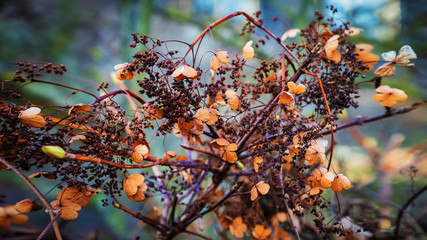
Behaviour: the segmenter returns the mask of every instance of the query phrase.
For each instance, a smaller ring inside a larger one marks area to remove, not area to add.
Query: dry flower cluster
[[[322,14],[316,12],[316,18],[306,29],[290,29],[280,39],[264,27],[258,13],[253,17],[244,12],[236,12],[218,21],[204,30],[185,52],[171,51],[168,45],[171,41],[163,41],[134,33],[131,47],[144,49],[135,54],[132,61],[115,66],[115,78],[120,90],[108,91],[106,82],[97,90],[107,92],[101,96],[84,90],[77,90],[71,94],[88,94],[95,99],[90,103],[59,107],[35,106],[30,103],[13,104],[20,95],[12,89],[23,83],[41,83],[74,89],[68,86],[40,80],[46,69],[54,69],[53,73],[62,75],[67,68],[50,64],[41,65],[19,62],[19,68],[12,80],[3,83],[0,111],[0,155],[3,168],[8,168],[28,179],[27,173],[37,170],[37,176],[50,177],[53,186],[60,185],[62,189],[51,203],[44,203],[51,196],[38,195],[39,199],[26,199],[13,205],[0,208],[0,226],[25,223],[29,218],[24,214],[41,208],[36,203],[40,200],[47,212],[59,214],[59,219],[72,220],[84,214],[84,209],[96,194],[104,194],[103,206],[111,205],[153,227],[159,239],[170,239],[179,234],[202,235],[191,226],[197,219],[214,218],[218,220],[218,236],[230,234],[238,238],[251,236],[256,239],[291,239],[291,235],[298,239],[303,231],[340,236],[348,233],[341,220],[345,212],[337,212],[330,224],[322,212],[332,205],[323,195],[329,189],[337,194],[352,187],[351,180],[344,175],[345,170],[334,166],[334,132],[341,128],[337,124],[338,114],[351,107],[356,107],[359,88],[355,81],[363,73],[372,71],[379,58],[368,43],[351,43],[351,37],[362,31],[347,24],[337,25],[331,19],[325,20]],[[283,52],[267,60],[260,59],[252,46],[255,40],[243,41],[239,52],[212,49],[213,55],[205,65],[197,65],[200,59],[189,57],[195,46],[207,32],[223,22],[240,14],[249,19],[242,32],[252,34],[258,27],[267,34],[260,36],[255,45],[260,48],[271,38],[282,47]],[[392,107],[408,97],[403,91],[381,84],[381,78],[395,75],[395,65],[412,68],[416,56],[410,46],[402,46],[398,55],[393,51],[382,54],[386,63],[375,70],[377,87],[373,99],[387,107],[387,117],[394,114]],[[164,144],[164,156],[152,156],[150,143],[152,138],[167,138],[182,140],[181,149],[172,149]],[[151,198],[156,202],[156,214],[146,216],[127,206],[130,201],[141,202]],[[132,109],[125,110],[114,99],[120,93],[129,97]],[[140,88],[135,91],[127,90],[120,80],[137,81]],[[304,223],[303,215],[312,215],[315,223]],[[291,38],[300,38],[302,43],[284,44]],[[247,63],[257,66],[252,75]],[[148,135],[146,129],[154,129],[154,136]],[[310,107],[315,110],[308,114],[304,110]]]

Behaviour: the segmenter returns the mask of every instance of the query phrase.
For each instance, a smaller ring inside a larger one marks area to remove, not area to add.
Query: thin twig
[[[251,16],[245,12],[241,11],[237,11],[224,17],[218,20],[211,24],[203,30],[201,34],[196,38],[190,46],[189,48],[182,58],[183,59],[187,56],[189,52],[193,49],[196,43],[209,31],[220,24],[232,18],[237,16],[242,15],[246,17],[248,21],[252,22],[254,25],[261,29],[273,38],[299,65],[301,64],[299,60],[290,50],[286,45],[282,43],[280,38],[276,36],[259,22],[256,20]],[[293,65],[292,61],[290,59],[286,54],[285,57],[290,64]]]
[[[409,198],[401,208],[399,211],[396,221],[396,227],[394,233],[394,238],[397,239],[398,239],[400,224],[400,222],[406,209],[408,208],[413,201],[425,191],[427,190],[427,185],[426,185]]]
[[[189,219],[185,222],[185,226],[187,226],[193,222],[197,219],[203,216],[217,208],[219,206],[232,196],[232,195],[238,191],[238,189],[242,186],[243,182],[244,181],[240,181],[232,187],[232,188],[225,196],[213,205],[200,213],[201,214],[195,215]]]
[[[288,206],[286,196],[285,197],[284,201],[286,209],[291,220],[291,224],[296,236],[297,240],[301,240],[297,229],[296,226],[296,224],[291,212],[290,208]]]
[[[53,82],[45,81],[44,80],[32,79],[31,82],[36,82],[48,84],[61,87],[70,89],[85,93],[97,99],[99,98],[96,95],[85,90],[80,89],[65,85]]]
[[[249,139],[253,134],[259,126],[258,125],[264,121],[269,115],[270,111],[274,108],[276,104],[279,101],[280,93],[270,100],[270,101],[266,106],[261,112],[264,112],[268,114],[262,114],[262,116],[253,124],[251,129],[240,139],[238,141],[238,148],[237,153],[241,153],[242,150],[244,145]],[[291,82],[295,82],[301,75],[304,71],[303,69],[313,60],[309,58],[301,64],[301,67],[297,71],[291,78],[289,81]],[[282,91],[283,93],[283,88]]]
[[[186,233],[197,236],[197,237],[208,240],[211,240],[211,238],[210,238],[198,233],[186,230],[182,232],[185,233]]]
[[[89,105],[92,106],[93,106],[98,103],[110,97],[112,97],[118,94],[126,94],[132,97],[137,100],[142,104],[145,104],[146,102],[145,100],[140,97],[140,96],[133,92],[129,90],[125,89],[120,89],[106,94],[98,98],[93,102]]]
[[[408,107],[404,107],[395,109],[391,109],[391,110],[381,114],[356,119],[352,121],[341,125],[336,127],[333,131],[336,131],[357,125],[361,125],[365,123],[371,122],[397,115],[409,112],[416,109],[420,107],[426,103],[426,101],[422,101],[424,102],[418,102]],[[329,130],[325,130],[319,133],[322,135],[326,135],[331,133],[331,131]]]
[[[50,216],[50,217],[52,221],[55,217],[54,213],[58,212],[56,211],[58,210],[53,209],[49,203],[43,195],[33,183],[19,170],[3,158],[0,157],[0,162],[7,166],[7,167],[18,175],[32,190],[38,197],[46,208],[48,209],[48,212]],[[62,238],[57,222],[53,222],[53,226],[57,240],[61,240]]]
[[[60,210],[58,210],[58,211],[55,215],[54,217],[45,228],[40,234],[37,239],[37,240],[41,240],[43,237],[47,232],[52,225],[53,224],[55,223],[57,219],[61,214]]]
[[[220,160],[222,160],[222,157],[219,156],[215,154],[210,151],[194,147],[185,145],[183,144],[179,145],[184,149],[194,151],[206,154],[211,156]]]
[[[123,211],[131,215],[149,225],[162,232],[166,231],[168,228],[168,227],[154,220],[144,216],[139,213],[133,211],[129,209],[120,203],[115,199],[113,200],[115,201],[113,204],[114,207]]]

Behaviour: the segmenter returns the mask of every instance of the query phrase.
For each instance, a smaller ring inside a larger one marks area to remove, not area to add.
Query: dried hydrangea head
[[[147,186],[144,182],[145,178],[143,175],[139,174],[133,174],[124,180],[123,185],[124,190],[127,194],[127,196],[129,200],[139,202],[144,200],[145,196],[143,192],[147,190]]]

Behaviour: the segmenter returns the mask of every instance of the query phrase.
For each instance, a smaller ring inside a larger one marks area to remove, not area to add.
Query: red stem
[[[321,81],[320,76],[317,74],[306,71],[305,73],[312,76],[315,76],[317,79],[322,93],[325,104],[329,115],[330,116],[332,115],[329,107],[325,92],[324,93],[323,85]],[[331,150],[330,157],[327,169],[329,172],[329,170],[331,166],[333,154],[334,146],[334,135],[333,122],[330,124],[331,128]]]
[[[202,32],[193,42],[190,46],[189,48],[182,58],[182,59],[186,59],[185,58],[193,48],[198,41],[209,31],[218,25],[232,18],[240,15],[244,15],[247,19],[247,20],[251,22],[256,26],[261,29],[273,38],[298,64],[299,65],[301,64],[299,60],[286,46],[286,45],[281,42],[280,38],[276,36],[270,31],[266,28],[262,26],[260,22],[256,20],[244,11],[237,11],[235,12],[230,14],[224,17],[219,19],[215,22],[210,25],[202,31]],[[288,56],[285,55],[285,58],[290,62],[291,62]]]
[[[129,90],[121,89],[106,94],[98,98],[93,102],[89,105],[93,106],[97,103],[98,103],[105,99],[122,93],[127,94],[139,101],[141,104],[145,104],[146,102],[145,100],[140,97],[140,96],[133,92]]]

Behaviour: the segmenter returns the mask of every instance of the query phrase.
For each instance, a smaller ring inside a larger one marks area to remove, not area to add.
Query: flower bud
[[[244,167],[243,163],[242,163],[239,161],[237,161],[236,164],[237,168],[242,169],[244,169]]]
[[[60,159],[61,159],[65,158],[66,154],[67,154],[64,149],[58,146],[43,146],[42,149],[43,152],[47,155],[53,158]]]

